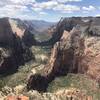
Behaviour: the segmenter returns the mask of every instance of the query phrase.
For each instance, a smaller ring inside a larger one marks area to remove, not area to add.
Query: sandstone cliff
[[[56,33],[52,34],[55,36],[57,35],[59,37],[54,37],[57,38],[57,42],[54,45],[52,50],[50,59],[48,63],[44,68],[41,74],[42,75],[32,75],[29,80],[27,86],[28,89],[35,89],[41,91],[41,89],[43,89],[47,88],[48,83],[52,81],[54,78],[62,75],[66,75],[69,73],[79,73],[88,75],[95,79],[96,81],[100,82],[100,46],[99,48],[100,42],[99,29],[100,25],[95,23],[97,20],[100,21],[100,18],[90,18],[90,20],[85,19],[83,20],[79,18],[76,19],[74,18],[71,19],[65,19],[60,22],[60,24],[58,23],[59,26],[56,27]],[[96,28],[96,32],[94,32],[94,28],[91,27],[98,27],[98,31]],[[69,22],[70,23],[66,23],[66,20]],[[73,21],[72,21],[73,19],[75,20]],[[35,85],[36,83],[37,85],[37,86]],[[92,35],[91,33],[92,31]]]
[[[7,18],[1,18],[0,21],[0,49],[1,47],[0,52],[0,74],[4,74],[6,73],[13,72],[17,69],[20,64],[24,64],[24,62],[30,60],[32,58],[32,54],[30,50],[29,49],[30,46],[32,41],[31,41],[32,39],[30,41],[26,41],[33,37],[33,41],[34,39],[34,38],[32,34],[27,31],[29,29],[24,28],[26,27],[21,27],[17,26],[17,22],[11,19]],[[27,54],[27,58],[25,57]],[[27,35],[28,33],[28,37]]]

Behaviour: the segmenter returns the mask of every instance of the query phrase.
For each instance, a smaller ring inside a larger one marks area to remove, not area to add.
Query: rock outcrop
[[[92,77],[94,79],[96,79],[100,84],[100,37],[87,37],[89,38],[85,38],[85,52],[84,50],[85,54],[85,57],[83,58],[83,62],[85,62],[88,68],[87,72],[86,73]]]
[[[77,73],[81,71],[81,72],[84,70],[80,70],[80,67],[81,61],[83,57],[85,47],[84,44],[84,39],[81,35],[81,31],[77,28],[79,28],[78,25],[76,29],[75,27],[72,31],[69,31],[71,32],[65,31],[64,32],[60,40],[60,41],[55,44],[51,54],[50,60],[48,64],[47,64],[43,70],[42,74],[41,72],[41,78],[42,76],[43,78],[41,81],[41,82],[46,79],[47,83],[51,82],[54,78],[60,75],[67,75],[65,74],[70,73],[72,72]],[[34,74],[33,77],[32,75],[28,81],[28,83],[27,87],[29,87],[35,89],[36,89],[35,84],[34,86],[34,81],[36,81],[35,76]],[[41,87],[40,88],[44,87],[38,82],[37,85],[38,83]],[[40,76],[36,76],[39,77],[40,77]]]
[[[76,18],[76,21],[75,18],[68,18],[70,19],[65,18],[57,29],[57,26],[56,29],[60,30],[56,33],[60,34],[58,33],[62,34],[60,40],[57,42],[55,44],[51,53],[51,58],[49,62],[44,69],[43,74],[41,74],[51,81],[56,76],[63,75],[67,75],[67,73],[80,73],[89,75],[93,78],[100,82],[100,65],[100,38],[99,34],[100,34],[99,28],[99,24],[100,18],[93,18],[89,17],[91,18]],[[98,31],[94,32],[94,28],[91,27],[95,27],[98,28]],[[88,33],[85,33],[87,28],[88,28]],[[66,21],[70,23],[68,25],[66,22]],[[63,32],[64,28],[66,30],[68,30]],[[71,28],[74,27],[73,29]],[[91,33],[92,30],[92,35]],[[58,24],[59,26],[59,23]]]
[[[82,72],[86,69],[82,70],[80,70],[81,61],[83,57],[84,53],[85,46],[84,45],[84,39],[81,35],[81,31],[75,28],[70,32],[66,31],[65,30],[59,42],[57,42],[54,46],[53,50],[51,54],[51,58],[48,65],[46,66],[45,67],[44,72],[43,70],[43,75],[48,79],[51,81],[55,76],[63,75],[67,75],[65,74],[73,72],[75,73]]]
[[[32,57],[32,53],[29,48],[30,47],[29,44],[30,43],[31,45],[31,41],[27,41],[25,40],[29,40],[30,36],[33,38],[32,36],[34,36],[30,33],[27,33],[29,32],[24,30],[26,30],[24,26],[23,28],[16,25],[18,24],[13,20],[8,18],[1,18],[0,21],[0,74],[3,74],[16,71],[16,69],[17,69],[19,65],[24,64],[24,62],[30,60]],[[28,34],[27,38],[26,39],[26,34]],[[25,43],[28,42],[28,44]]]
[[[84,33],[86,35],[92,36],[90,35],[95,36],[100,36],[100,17],[70,17],[68,18],[61,18],[61,20],[55,25],[51,27],[51,30],[49,27],[49,34],[52,34],[52,36],[48,41],[44,41],[38,44],[41,45],[53,45],[58,41],[59,41],[62,36],[62,34],[64,31],[65,30],[69,31],[73,29],[73,27],[75,27],[77,25],[81,26],[82,30],[81,28],[82,33]]]
[[[100,82],[100,51],[100,37],[98,36],[93,36],[95,35],[88,37],[82,36],[82,32],[76,31],[76,29],[73,29],[72,31],[68,33],[69,32],[64,32],[59,42],[57,42],[54,46],[49,64],[46,66],[44,72],[46,77],[50,77],[49,78],[53,76],[53,77],[59,75],[59,74],[61,75],[69,73],[84,73],[91,76],[91,77],[99,82]]]
[[[99,27],[99,24],[96,24],[95,21],[100,19],[98,18],[91,19],[90,21],[88,21],[85,19],[83,23],[81,18],[81,23],[79,18],[73,21],[72,22],[73,18],[72,19],[68,25],[63,21],[67,21],[66,20],[65,18],[60,25],[62,25],[62,27],[56,28],[59,30],[57,34],[61,34],[59,38],[60,38],[59,41],[56,42],[51,53],[50,61],[49,62],[44,68],[40,76],[39,75],[36,77],[43,77],[43,79],[37,83],[39,86],[39,88],[42,88],[43,86],[43,82],[42,85],[40,83],[44,81],[42,80],[46,80],[47,82],[48,83],[52,81],[55,77],[63,75],[67,75],[67,73],[77,73],[86,74],[90,76],[99,82],[100,82],[100,49],[99,44],[100,46],[100,40],[99,31],[96,33],[92,30],[93,33],[91,35],[90,29],[91,31],[90,25],[91,24],[92,26],[93,23],[93,27]],[[35,79],[34,75],[32,76],[31,76],[28,82],[27,87],[29,87],[33,89],[38,89],[38,87],[34,87],[36,86],[33,83]],[[91,20],[93,21],[92,24],[91,23],[91,21]],[[88,26],[85,26],[86,25]],[[86,31],[87,30],[89,31]]]
[[[29,100],[29,97],[25,96],[7,96],[6,100]]]

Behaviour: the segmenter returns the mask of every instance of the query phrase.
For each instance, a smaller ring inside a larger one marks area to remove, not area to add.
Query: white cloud
[[[10,0],[12,3],[17,4],[26,4],[35,3],[37,1],[33,0]]]
[[[58,5],[58,2],[54,1],[48,1],[46,2],[39,3],[35,3],[34,2],[33,7],[38,8],[46,9],[50,9]]]
[[[26,16],[26,13],[28,17],[29,16],[31,15],[28,15],[30,12],[31,14],[35,12],[37,14],[43,15],[47,15],[46,10],[59,11],[61,13],[71,13],[75,11],[79,11],[80,9],[81,8],[75,5],[73,5],[63,4],[66,2],[74,2],[72,1],[76,2],[81,1],[83,0],[51,0],[43,2],[38,2],[35,0],[0,0],[0,17],[2,16],[7,17],[5,16],[10,17],[20,16],[18,17]],[[28,5],[31,5],[29,10]]]
[[[83,0],[56,0],[57,2],[62,3],[73,2],[79,2]],[[55,0],[51,0],[53,1]]]
[[[87,13],[91,12],[89,11],[94,11],[96,8],[95,7],[91,5],[87,7],[83,6],[85,7],[77,6],[77,4],[75,5],[71,5],[72,2],[80,2],[84,0],[46,0],[48,1],[44,0],[46,1],[37,2],[37,0],[0,0],[0,17],[18,17],[25,18],[23,17],[30,18],[31,15],[31,19],[33,14],[33,18],[35,14],[35,16],[39,16],[39,15],[44,17],[44,16],[48,14],[47,11],[50,10],[54,12],[60,13],[62,17],[63,13],[67,13],[80,12],[80,8],[82,11],[82,12]],[[100,9],[100,7],[97,8]]]
[[[38,13],[41,15],[47,15],[47,13],[42,11]]]
[[[61,3],[56,2],[58,1],[53,0],[51,1],[39,3],[34,3],[33,5],[33,9],[32,7],[33,11],[37,11],[41,10],[41,11],[45,9],[51,9],[49,10],[59,11],[63,13],[70,13],[74,11],[79,11],[80,9],[81,8],[75,5],[68,5]],[[73,1],[77,1],[79,0],[75,0]],[[69,0],[71,1],[73,0]],[[59,1],[60,1],[61,0],[59,0]]]
[[[100,7],[97,8],[100,10]]]
[[[35,0],[0,0],[0,8],[1,6],[10,5],[25,5],[32,4],[36,2]]]
[[[89,7],[82,7],[82,10],[89,11],[94,11],[96,8],[94,6],[90,5]]]
[[[31,9],[36,12],[39,12],[43,10],[42,8],[35,7],[37,8],[33,7],[35,8],[32,7]]]
[[[2,6],[4,7],[0,8],[0,17],[14,17],[22,14],[23,15],[22,13],[25,12],[29,12],[29,11],[26,6],[16,5],[5,5],[7,6]]]
[[[52,9],[56,11],[61,11],[63,13],[72,13],[74,11],[80,11],[80,7],[73,5],[67,5],[61,4],[57,6]]]
[[[100,14],[97,14],[96,17],[100,17]]]
[[[19,17],[20,18],[21,16],[21,19],[23,15],[25,18],[26,14],[28,15],[26,16],[31,16],[29,15],[28,14],[30,13],[28,12],[32,12],[28,9],[27,5],[33,3],[31,4],[35,3],[35,0],[0,0],[0,17]]]
[[[9,0],[0,0],[0,7],[4,6],[5,5],[10,4],[12,2]]]
[[[43,2],[39,3],[39,2],[34,3],[31,9],[41,15],[47,15],[47,13],[43,11],[48,9],[52,9],[59,4],[57,3],[59,2],[53,1],[46,1],[48,2]]]
[[[88,11],[82,11],[82,13],[87,14],[90,12]]]
[[[20,14],[13,17],[16,18],[27,19],[31,20],[34,19],[32,18],[37,19],[37,16],[30,15],[26,14]]]

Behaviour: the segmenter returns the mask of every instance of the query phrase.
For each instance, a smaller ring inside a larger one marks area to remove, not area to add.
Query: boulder
[[[45,77],[38,74],[34,74],[36,75],[31,75],[28,80],[27,89],[28,90],[34,89],[35,90],[42,91],[42,92],[46,91],[48,85],[47,80]]]
[[[25,96],[7,96],[6,100],[29,100],[29,97]]]
[[[15,87],[14,86],[14,90],[13,88],[15,94],[18,94],[16,95],[23,93],[23,92],[25,89],[25,85],[19,85]]]

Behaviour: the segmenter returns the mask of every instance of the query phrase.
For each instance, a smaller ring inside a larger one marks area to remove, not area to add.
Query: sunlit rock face
[[[85,48],[86,46],[85,51],[85,56],[83,60],[86,64],[87,64],[88,68],[87,74],[91,76],[92,76],[92,78],[96,79],[99,83],[100,81],[100,37],[99,36],[97,37],[93,37],[85,38]]]
[[[62,36],[60,40],[61,41],[56,42],[52,50],[50,60],[48,64],[47,64],[43,70],[42,74],[41,72],[41,77],[42,77],[44,78],[40,80],[42,84],[39,84],[39,86],[42,86],[44,81],[42,80],[46,80],[48,84],[50,82],[54,79],[54,78],[60,75],[66,75],[68,73],[75,72],[73,73],[84,72],[82,71],[86,69],[80,70],[80,67],[81,63],[80,65],[84,52],[84,39],[81,35],[81,31],[79,30],[77,26],[71,30],[70,32],[66,31],[64,31]],[[32,86],[32,88],[37,87],[33,84],[35,83],[31,80],[36,80],[35,77],[35,75],[33,75],[33,77],[32,75],[28,81],[28,85],[26,86]],[[37,78],[38,76],[37,80],[40,76],[38,75]]]
[[[100,79],[100,46],[99,48],[100,42],[100,37],[98,36],[84,36],[82,33],[81,28],[80,30],[76,27],[69,32],[65,30],[59,42],[56,42],[56,43],[53,48],[51,55],[51,57],[49,63],[45,66],[44,71],[42,75],[43,75],[47,78],[51,80],[56,76],[62,75],[66,75],[68,73],[80,73],[89,75],[93,78],[97,80],[99,83]]]
[[[46,79],[48,83],[52,81],[54,78],[62,75],[66,75],[69,73],[78,73],[85,74],[90,76],[99,82],[100,82],[100,46],[99,48],[100,43],[99,28],[100,24],[96,22],[99,21],[100,21],[100,18],[93,18],[89,17],[91,18],[68,18],[70,19],[65,18],[65,19],[58,23],[54,31],[53,36],[51,39],[57,39],[53,46],[53,48],[51,52],[51,56],[49,61],[47,65],[44,68],[42,72],[38,77],[43,76],[44,78],[42,79]],[[35,85],[34,85],[31,80],[30,84],[34,90]],[[94,27],[98,28],[95,33],[94,30],[92,27]],[[34,76],[35,75],[31,76],[31,79],[34,80]],[[42,84],[43,86],[43,83]],[[41,84],[40,85],[41,87]]]
[[[78,29],[78,27],[73,28],[70,32],[66,31],[64,31],[64,32],[60,40],[60,41],[55,44],[53,49],[52,51],[51,58],[48,65],[45,68],[43,74],[46,77],[51,80],[52,79],[56,76],[62,75],[66,75],[68,73],[76,73],[80,72],[82,73],[85,71],[83,70],[87,70],[85,68],[81,68],[81,62],[84,56],[84,51],[85,47],[84,42],[84,38],[81,34],[81,30]]]
[[[32,54],[30,50],[29,51],[29,47],[28,44],[24,43],[26,42],[25,39],[26,41],[28,37],[29,38],[28,36],[31,36],[32,37],[31,33],[28,33],[31,34],[27,36],[27,38],[26,37],[25,35],[28,34],[25,28],[24,26],[23,28],[16,25],[18,24],[13,20],[8,18],[1,18],[0,21],[0,49],[1,47],[0,52],[0,60],[1,58],[0,65],[0,73],[3,74],[11,72],[13,72],[17,69],[20,64],[24,64],[24,62],[31,59],[32,58]],[[25,58],[26,54],[29,57]],[[31,41],[27,41],[28,42],[32,41],[30,40]]]
[[[99,34],[100,34],[99,30],[100,24],[97,22],[100,22],[100,18],[95,18],[89,17],[91,18],[70,18],[68,19],[66,18],[60,22],[60,25],[58,22],[58,26],[56,28],[56,33],[58,29],[59,30],[57,34],[62,34],[60,40],[57,42],[55,44],[52,51],[50,60],[48,65],[44,68],[44,73],[42,74],[48,78],[48,79],[52,80],[53,78],[54,77],[58,75],[59,77],[59,74],[62,75],[69,73],[84,73],[89,75],[93,78],[99,81],[100,81],[100,70],[99,72],[100,66],[100,46],[99,48],[100,42],[100,38]],[[94,32],[94,28],[91,28],[93,27],[97,28],[96,31],[97,32]],[[89,20],[87,21],[83,21],[83,19],[85,20]],[[70,27],[67,26],[69,25]],[[92,35],[91,33],[92,30]],[[73,26],[73,30],[72,28]],[[54,34],[56,34],[55,32]]]

